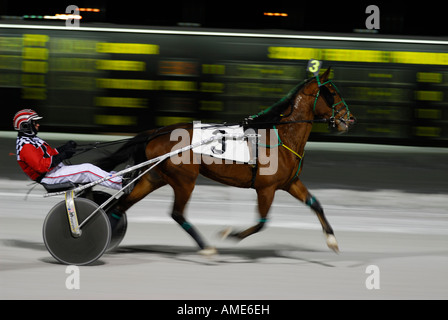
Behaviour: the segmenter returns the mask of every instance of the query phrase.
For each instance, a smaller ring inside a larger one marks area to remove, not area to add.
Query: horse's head
[[[314,80],[310,84],[313,91],[313,96],[315,96],[313,104],[313,112],[316,118],[321,118],[329,121],[330,126],[337,127],[338,131],[344,132],[349,130],[349,128],[355,124],[356,120],[345,101],[341,96],[340,92],[331,80],[329,80],[330,68],[321,76],[316,76]]]

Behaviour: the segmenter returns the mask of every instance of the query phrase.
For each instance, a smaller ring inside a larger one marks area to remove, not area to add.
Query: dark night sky
[[[16,0],[0,0],[1,15],[47,14],[64,13],[66,5],[75,4],[79,7],[94,7],[102,9],[102,13],[86,15],[84,21],[147,26],[177,26],[179,22],[195,23],[205,28],[271,29],[277,29],[299,31],[313,31],[343,33],[351,33],[355,29],[365,29],[365,21],[368,16],[364,11],[369,4],[376,4],[380,10],[380,34],[442,36],[448,36],[448,28],[445,24],[446,18],[445,9],[436,5],[425,5],[420,2],[416,4],[407,2],[364,1],[346,2],[336,0],[332,1],[287,1],[277,0],[268,2],[240,1],[233,0],[217,2],[213,1],[199,0],[177,2],[162,0],[156,1],[152,0],[147,2],[131,0],[125,1],[87,0],[66,2],[37,1],[24,3]],[[265,17],[262,12],[287,12],[289,17]]]

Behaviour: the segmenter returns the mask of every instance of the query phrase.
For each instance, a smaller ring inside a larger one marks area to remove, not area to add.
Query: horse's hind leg
[[[212,255],[216,253],[216,249],[211,247],[207,245],[200,234],[192,224],[185,219],[184,214],[184,210],[186,205],[189,200],[195,185],[195,181],[190,183],[181,181],[178,181],[174,183],[170,183],[174,191],[175,197],[171,216],[195,241],[201,250],[198,252],[205,255]]]
[[[145,197],[150,193],[166,184],[164,181],[150,172],[141,178],[137,183],[130,194],[121,197],[117,204],[111,211],[111,221],[112,229],[117,225],[125,212],[133,205],[141,200]]]
[[[165,185],[166,185],[166,182],[162,180],[159,176],[152,172],[149,172],[141,178],[133,189],[131,193],[121,198],[117,206],[117,208],[123,212],[127,211],[129,208],[141,200],[145,197],[152,192]]]
[[[307,189],[302,183],[299,179],[292,183],[287,191],[293,196],[303,202],[311,208],[316,214],[320,222],[325,235],[328,247],[335,251],[335,252],[339,252],[338,244],[336,239],[332,228],[326,218],[322,207],[319,202]]]

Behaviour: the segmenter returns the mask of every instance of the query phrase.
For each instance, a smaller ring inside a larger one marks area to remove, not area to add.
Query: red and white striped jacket
[[[45,174],[53,169],[51,166],[53,156],[58,154],[59,152],[37,136],[31,137],[24,136],[19,134],[16,141],[17,161],[24,172],[34,181],[39,181]]]

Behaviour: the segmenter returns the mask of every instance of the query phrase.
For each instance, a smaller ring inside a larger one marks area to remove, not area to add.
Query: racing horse
[[[328,123],[339,131],[346,132],[355,123],[355,119],[334,83],[329,79],[330,67],[321,76],[317,75],[300,83],[278,102],[266,110],[244,121],[245,127],[254,129],[267,128],[271,130],[258,130],[261,134],[258,149],[266,148],[265,152],[260,152],[256,164],[228,163],[218,163],[210,161],[175,163],[169,158],[139,179],[132,191],[126,196],[122,197],[115,208],[115,213],[125,212],[133,205],[155,190],[168,184],[174,191],[174,200],[171,216],[196,242],[203,254],[212,254],[217,251],[206,244],[199,232],[185,217],[185,207],[192,193],[199,174],[224,184],[236,187],[255,189],[257,196],[259,219],[255,225],[242,231],[223,230],[222,236],[240,240],[262,230],[266,223],[269,210],[273,201],[276,190],[284,190],[308,206],[315,212],[322,227],[328,247],[338,253],[339,247],[332,228],[326,218],[321,204],[308,190],[299,178],[303,168],[302,163],[305,146],[310,134],[313,123],[319,121]],[[185,129],[192,138],[193,128],[192,123],[182,123],[142,132],[134,137],[110,156],[98,161],[97,165],[108,171],[132,158],[137,164],[171,152],[177,141],[171,141],[169,133],[176,129]],[[277,148],[274,161],[277,161],[277,170],[271,174],[260,175],[260,171],[272,160],[263,157],[274,156],[273,148]],[[278,141],[277,145],[268,145],[268,141]],[[190,158],[196,156],[192,150],[188,150]]]

